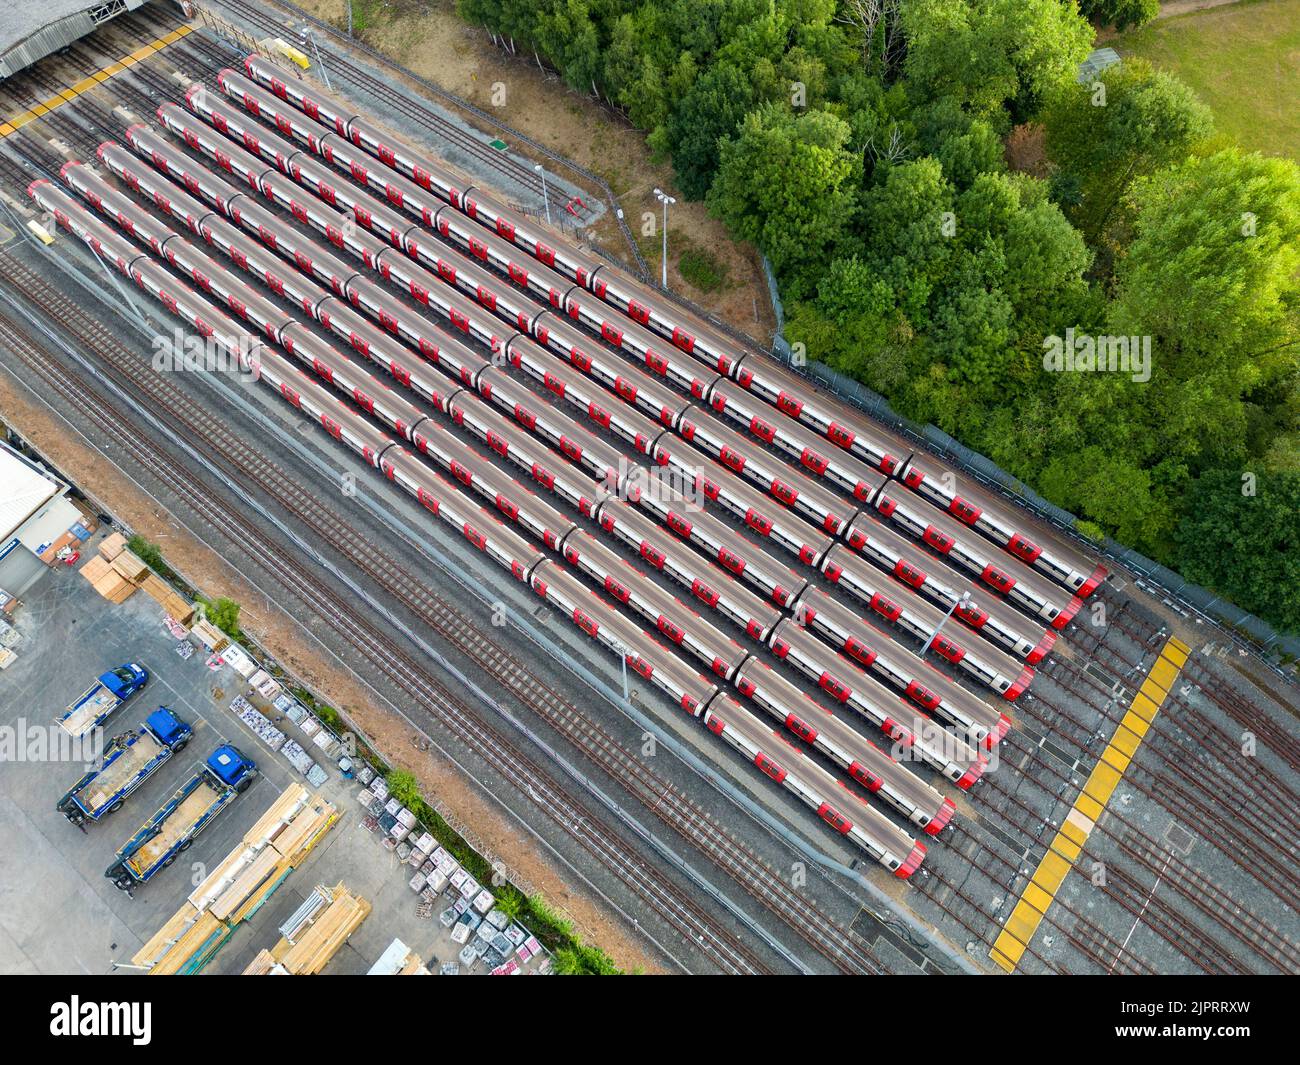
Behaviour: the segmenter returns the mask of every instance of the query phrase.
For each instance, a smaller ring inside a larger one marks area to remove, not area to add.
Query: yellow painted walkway
[[[1190,654],[1190,648],[1177,638],[1168,639],[1075,802],[990,951],[991,960],[1008,973],[1014,971],[1060,887],[1117,786]]]
[[[162,37],[143,46],[120,60],[83,79],[67,89],[0,124],[0,138],[6,137],[30,122],[35,120],[52,111],[117,74],[125,70],[192,32],[190,26],[182,26]]]

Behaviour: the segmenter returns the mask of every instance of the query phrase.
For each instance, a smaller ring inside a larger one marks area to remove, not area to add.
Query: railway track
[[[213,449],[229,455],[244,477],[266,490],[292,514],[316,528],[372,579],[530,706],[595,763],[620,780],[653,813],[700,850],[744,890],[805,939],[829,961],[844,972],[877,973],[884,969],[860,935],[834,921],[805,896],[797,893],[747,847],[730,837],[711,816],[678,790],[657,777],[636,756],[599,731],[587,717],[530,676],[515,656],[478,633],[472,624],[426,589],[405,593],[390,576],[393,569],[375,561],[376,550],[362,542],[355,531],[286,479],[203,411],[180,410],[187,401],[120,348],[112,334],[54,292],[46,297],[57,320],[105,359],[136,389],[147,389],[160,405],[173,404],[171,414],[178,424],[190,425]],[[760,965],[740,942],[713,929],[702,942],[713,942],[725,967],[757,971]],[[40,280],[7,257],[0,257],[0,265],[12,272],[21,291],[41,292]],[[561,825],[583,824],[599,832],[599,814],[584,818],[565,815]],[[76,388],[63,387],[58,392],[83,410],[89,406]],[[404,671],[420,667],[408,661],[394,679],[409,691],[412,681]],[[233,530],[237,543],[258,530]],[[369,656],[377,647],[392,651],[383,644],[357,648]],[[703,912],[696,907],[690,927],[701,922]],[[462,718],[455,713],[439,722],[457,724]],[[839,939],[817,934],[818,928],[835,932]],[[347,603],[334,602],[333,609],[348,613]],[[308,595],[320,596],[323,590],[309,586]],[[154,461],[146,467],[166,475]],[[137,445],[131,453],[148,453]],[[498,733],[493,741],[508,744]],[[339,629],[348,633],[352,620]],[[437,683],[424,676],[419,683]]]
[[[401,115],[437,132],[439,136],[492,170],[513,182],[530,189],[538,186],[538,178],[532,168],[508,153],[492,148],[490,144],[414,100],[407,94],[377,79],[337,50],[329,55],[329,69],[345,72],[350,81]],[[225,6],[238,13],[252,25],[277,35],[285,31],[286,23],[272,16],[267,10],[239,0],[222,0]],[[552,211],[563,217],[567,212],[568,198],[548,185],[546,197]],[[442,92],[443,97],[458,107],[465,106],[463,102]]]
[[[1174,695],[1170,701],[1186,711],[1173,726],[1167,712],[1158,717],[1143,748],[1169,768],[1162,773],[1141,762],[1133,762],[1126,774],[1127,781],[1178,819],[1193,814],[1199,823],[1214,827],[1222,838],[1238,844],[1231,852],[1221,849],[1227,858],[1241,866],[1243,853],[1268,869],[1268,875],[1260,878],[1260,884],[1289,906],[1300,896],[1300,878],[1294,870],[1295,829],[1300,823],[1294,814],[1296,794],[1265,767],[1249,761],[1252,779],[1259,782],[1261,790],[1275,796],[1275,802],[1267,803],[1225,772],[1223,767],[1241,763],[1240,751],[1220,729],[1196,715]],[[1064,721],[1082,733],[1089,733],[1088,726],[1067,709],[1048,703],[1056,716],[1056,728]],[[1217,765],[1206,761],[1212,743],[1235,760]],[[1195,764],[1214,774],[1215,783],[1213,802],[1205,796],[1205,774],[1196,773]],[[1121,720],[1124,708],[1116,708],[1116,713],[1102,712],[1102,720],[1109,732]],[[1194,743],[1190,748],[1179,741],[1175,728]],[[1026,714],[1045,702],[1040,698],[1024,707]]]
[[[337,632],[344,633],[362,657],[391,678],[439,725],[461,736],[495,771],[516,782],[557,823],[565,827],[592,856],[615,871],[643,901],[679,927],[725,970],[734,973],[765,973],[771,970],[743,943],[718,928],[687,895],[661,877],[601,823],[601,819],[502,734],[478,719],[471,731],[463,723],[478,717],[471,705],[459,699],[339,596],[324,588],[291,553],[277,546],[258,526],[226,508],[214,492],[197,477],[168,462],[127,430],[129,416],[102,392],[78,386],[48,371],[49,360],[11,317],[0,312],[0,341],[103,432],[109,433],[131,458],[160,479],[210,524],[237,543],[297,595],[313,603]],[[80,338],[111,344],[114,339],[106,333],[99,338]],[[10,260],[0,259],[7,276]],[[177,413],[162,402],[160,410]],[[67,324],[64,316],[55,314],[60,324]]]
[[[148,91],[150,86],[154,88],[161,87],[165,94],[172,95],[176,88],[165,75],[158,72],[147,72],[147,68],[142,65],[135,72],[139,82],[147,88],[132,88],[136,92],[142,95],[142,100],[152,93]],[[1111,622],[1122,631],[1135,638],[1144,649],[1150,649],[1153,642],[1161,635],[1153,628],[1147,626],[1147,631],[1140,637],[1133,634],[1139,629],[1129,627],[1121,622],[1122,614],[1125,603],[1121,602],[1116,608]],[[1113,649],[1106,647],[1102,638],[1093,636],[1092,633],[1088,633],[1088,641],[1096,641],[1091,652],[1096,655],[1107,654],[1115,660],[1117,671],[1125,674],[1137,667],[1139,663],[1131,662]],[[1205,957],[1214,957],[1214,944],[1203,944]],[[198,42],[194,42],[196,52],[205,51],[211,55],[212,48],[217,48],[209,43],[202,48],[198,47]],[[1143,862],[1144,858],[1140,856],[1146,852],[1131,853],[1135,861]],[[1090,676],[1084,675],[1085,679],[1101,690],[1099,685]],[[958,887],[949,882],[945,885],[954,888],[954,892],[958,892],[958,897],[962,897]],[[229,61],[229,57],[220,56],[222,62]],[[1169,925],[1177,930],[1177,921]],[[1151,861],[1149,854],[1145,854],[1145,861]],[[1042,783],[1035,781],[1037,787],[1044,787]],[[971,926],[962,921],[963,925],[972,930]],[[944,883],[940,878],[936,878],[936,882]],[[1092,943],[1096,945],[1096,940],[1088,940]],[[1044,961],[1044,965],[1051,967],[1048,963]]]
[[[1084,851],[1095,860],[1102,861],[1095,850],[1098,839],[1109,839],[1135,863],[1168,885],[1175,893],[1270,964],[1285,972],[1297,972],[1295,947],[1286,937],[1259,921],[1243,922],[1235,916],[1236,906],[1228,895],[1135,828],[1127,826],[1123,835],[1100,821],[1094,828],[1089,848]],[[1106,882],[1096,885],[1110,898],[1131,913],[1149,921],[1150,926],[1177,951],[1207,971],[1220,971],[1215,966],[1240,967],[1231,951],[1212,941],[1166,904],[1147,901],[1138,909],[1129,905],[1129,896],[1138,890],[1135,876],[1112,861],[1103,861],[1108,874]],[[1007,827],[1028,837],[1039,850],[1046,849],[1055,830],[1045,824],[1031,832],[1025,828],[1026,817],[1040,818],[1039,814],[1007,789],[993,774],[989,774],[989,786],[1021,809],[1018,818],[1007,818]],[[1023,777],[1054,798],[1060,795],[1060,789],[1050,787],[1026,773]],[[1019,871],[1021,864],[989,850],[1012,873]],[[1055,903],[1077,919],[1080,915],[1058,897]],[[1112,875],[1120,876],[1123,887],[1117,889],[1110,881]],[[1196,877],[1167,876],[1171,868]],[[1064,787],[1069,777],[1057,774]],[[1213,959],[1231,959],[1226,964]]]

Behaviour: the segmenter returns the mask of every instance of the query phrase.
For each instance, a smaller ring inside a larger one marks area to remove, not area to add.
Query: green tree
[[[549,56],[570,86],[583,93],[590,93],[602,68],[603,58],[597,29],[591,18],[586,0],[549,0],[538,5],[532,39],[540,51]]]
[[[1240,470],[1215,469],[1202,474],[1194,483],[1186,515],[1177,529],[1177,564],[1183,577],[1207,587],[1285,631],[1300,632],[1300,472],[1261,474],[1252,486]]]
[[[214,600],[201,599],[200,602],[204,609],[204,615],[208,621],[233,639],[238,639],[241,634],[239,623],[241,608],[237,602],[225,597],[219,597]]]
[[[403,769],[393,769],[387,775],[385,779],[390,795],[404,806],[411,808],[421,801],[419,783],[413,773]]]
[[[1054,0],[912,0],[900,9],[908,49],[904,69],[910,94],[921,101],[953,96],[974,113],[998,117],[999,132],[1034,115],[1047,93],[1076,76],[1077,66],[1087,57],[1094,34],[1073,5]]]
[[[787,298],[798,299],[814,292],[824,261],[855,227],[857,210],[857,188],[861,179],[861,159],[845,148],[851,131],[847,123],[823,110],[794,114],[778,105],[767,103],[747,116],[737,136],[722,143],[719,171],[708,196],[709,210],[723,221],[734,234],[761,247],[784,282]]]
[[[702,71],[678,107],[671,113],[666,126],[666,146],[671,153],[680,188],[687,198],[697,200],[704,199],[717,170],[720,152],[720,141],[735,132],[751,108],[758,102],[753,83],[745,71],[729,63],[721,63]]]
[[[1080,0],[1079,8],[1082,14],[1099,25],[1111,26],[1120,31],[1145,24],[1159,13],[1159,0]]]
[[[1135,235],[1117,274],[1117,296],[1111,312],[1112,333],[1152,337],[1153,392],[1144,405],[1158,412],[1162,453],[1187,455],[1200,470],[1211,462],[1240,461],[1247,432],[1247,402],[1294,378],[1300,365],[1300,168],[1293,161],[1248,155],[1235,148],[1185,162],[1138,182],[1132,193]]]
[[[1140,59],[1130,59],[1105,71],[1094,84],[1063,83],[1045,110],[1046,146],[1059,186],[1070,190],[1071,215],[1093,245],[1097,244],[1134,180],[1183,160],[1213,129],[1212,113],[1199,101],[1189,87],[1170,74],[1158,72]]]

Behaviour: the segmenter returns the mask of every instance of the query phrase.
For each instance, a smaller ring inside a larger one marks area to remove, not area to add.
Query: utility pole
[[[311,45],[312,51],[328,90],[332,92],[332,86],[327,72],[317,45],[315,36],[306,26],[300,32],[300,36]],[[349,3],[349,13],[352,11]]]
[[[969,591],[962,593],[961,597],[950,608],[922,648],[922,655],[928,652],[939,634],[943,626],[959,606],[964,610],[970,602],[971,595]]]
[[[546,220],[549,226],[551,223],[551,214],[549,208],[549,201],[545,177],[545,173],[543,165],[539,163],[534,165],[534,170],[540,175],[543,202],[545,211]]]
[[[654,195],[663,203],[663,240],[662,263],[662,287],[666,290],[668,286],[668,261],[667,248],[668,226],[668,206],[677,202],[675,198],[668,195],[658,188],[654,188]]]

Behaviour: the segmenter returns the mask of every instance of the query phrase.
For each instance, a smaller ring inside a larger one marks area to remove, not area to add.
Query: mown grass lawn
[[[1239,3],[1159,20],[1140,29],[1121,34],[1111,43],[1122,56],[1138,55],[1179,76],[1214,110],[1220,131],[1250,149],[1300,159],[1300,0],[1249,0]]]

